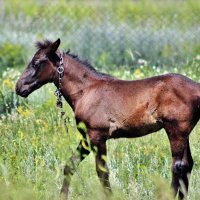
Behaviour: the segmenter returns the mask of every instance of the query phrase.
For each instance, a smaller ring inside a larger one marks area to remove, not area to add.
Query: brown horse
[[[77,148],[77,152],[72,157],[77,166],[91,151],[83,147],[83,143],[91,145],[92,149],[96,149],[96,170],[102,184],[110,191],[109,174],[106,164],[106,141],[111,138],[119,138],[123,137],[130,138],[138,137],[146,135],[164,128],[168,136],[171,148],[172,156],[172,186],[176,195],[179,191],[179,199],[184,198],[184,192],[181,190],[180,179],[184,184],[187,193],[189,184],[188,175],[192,172],[193,163],[189,143],[189,135],[192,130],[198,121],[200,116],[200,84],[195,82],[184,76],[176,74],[170,74],[148,78],[141,80],[129,81],[119,80],[111,76],[97,72],[91,65],[75,56],[69,52],[61,53],[58,49],[60,42],[59,38],[56,42],[51,42],[47,40],[43,42],[37,42],[37,51],[18,81],[16,85],[16,93],[22,97],[26,97],[35,90],[47,83],[53,82],[70,105],[75,113],[76,123],[84,122],[87,128],[87,134],[80,127],[79,130],[84,137]],[[72,166],[66,165],[64,171],[65,177],[62,190],[67,195],[70,179],[75,170],[75,165]],[[62,76],[59,76],[57,69],[60,65],[61,58],[63,61],[63,67]],[[86,138],[90,138],[88,142]]]

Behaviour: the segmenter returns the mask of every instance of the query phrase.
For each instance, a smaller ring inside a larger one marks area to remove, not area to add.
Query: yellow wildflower
[[[32,145],[35,146],[37,145],[37,140],[36,136],[33,136],[32,139]]]
[[[24,132],[20,131],[18,132],[20,140],[23,140],[25,137]]]
[[[29,117],[31,115],[31,111],[29,109],[25,109],[24,114],[23,112],[24,117]]]
[[[18,113],[21,114],[23,113],[23,108],[24,107],[20,106],[17,108]]]
[[[44,129],[48,128],[48,125],[44,120],[38,119],[36,121],[37,124],[42,126]]]
[[[140,69],[136,69],[134,73],[134,74],[137,78],[141,78],[143,75]]]
[[[45,165],[45,161],[43,160],[42,159],[40,164],[43,168]]]
[[[10,80],[11,79],[6,79],[5,78],[4,83],[7,89],[11,89],[12,88],[12,84]]]
[[[11,154],[9,157],[11,158],[9,159],[13,161],[16,157],[16,155],[12,153]]]
[[[30,110],[23,107],[24,106],[19,106],[17,109],[18,113],[22,116],[25,117],[29,117],[31,115],[31,111]]]

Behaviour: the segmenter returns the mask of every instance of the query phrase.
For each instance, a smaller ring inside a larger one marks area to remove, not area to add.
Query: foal
[[[77,151],[72,157],[77,166],[90,152],[89,150],[84,148],[82,144],[90,144],[92,149],[96,149],[96,170],[101,182],[106,188],[110,189],[109,178],[109,173],[106,164],[106,141],[111,138],[119,138],[124,137],[129,138],[140,137],[164,128],[168,136],[171,148],[172,156],[172,186],[176,195],[179,191],[179,198],[183,199],[184,195],[180,188],[180,179],[184,184],[186,191],[188,191],[189,180],[187,175],[191,173],[193,164],[189,143],[189,135],[192,130],[198,121],[200,116],[200,84],[194,82],[188,78],[177,74],[170,74],[148,78],[143,80],[127,81],[119,80],[111,76],[97,72],[92,66],[70,53],[61,53],[58,49],[60,43],[60,39],[54,42],[47,41],[41,42],[37,42],[37,51],[18,81],[16,85],[16,93],[22,97],[26,97],[36,89],[49,82],[53,82],[70,105],[74,112],[77,124],[80,122],[84,122],[87,128],[87,133],[80,128],[79,130],[83,137],[77,149]],[[75,170],[75,165],[72,166],[66,165],[64,171],[65,177],[62,190],[66,195],[68,192],[70,179]],[[64,69],[60,77],[56,69],[60,66],[60,60],[64,60],[62,64]]]

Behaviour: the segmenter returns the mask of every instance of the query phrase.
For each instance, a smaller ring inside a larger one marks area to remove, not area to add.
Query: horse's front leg
[[[97,146],[96,159],[96,168],[97,174],[102,184],[105,188],[106,189],[109,191],[111,190],[110,186],[109,177],[109,171],[107,165],[106,158],[107,160],[106,153],[106,144],[104,143],[102,144],[101,144]]]
[[[61,192],[62,193],[67,197],[68,195],[71,178],[76,170],[76,169],[82,160],[90,153],[89,146],[87,140],[86,134],[83,129],[78,128],[79,131],[83,137],[80,142],[76,150],[70,158],[66,165],[65,164],[64,171],[64,179],[62,187]]]
[[[101,183],[106,190],[105,191],[109,193],[111,192],[111,189],[109,179],[109,171],[107,165],[107,155],[106,140],[102,139],[102,132],[98,131],[89,131],[90,141],[91,139],[91,145],[95,154],[96,164],[96,171]]]

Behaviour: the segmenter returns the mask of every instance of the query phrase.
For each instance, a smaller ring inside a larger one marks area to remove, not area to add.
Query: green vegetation
[[[51,85],[47,85],[30,95],[25,104],[20,104],[11,114],[7,113],[1,115],[0,125],[1,129],[0,144],[1,153],[0,158],[0,183],[2,190],[0,199],[19,199],[61,199],[60,192],[63,177],[62,172],[64,165],[71,154],[78,144],[79,136],[78,132],[76,128],[72,112],[68,105],[65,103],[65,109],[69,118],[68,126],[70,134],[66,135],[64,124],[59,115],[59,111],[56,107],[56,100],[53,94],[55,88]],[[171,177],[170,169],[171,165],[171,156],[168,139],[164,131],[160,131],[151,135],[136,139],[126,139],[112,140],[108,141],[108,163],[110,171],[110,179],[113,190],[113,195],[110,199],[171,199],[169,186]],[[72,180],[72,184],[70,190],[70,195],[71,199],[106,199],[96,175],[94,159],[92,154],[84,160],[78,169]],[[189,195],[189,199],[197,199],[200,193],[199,189],[200,183],[199,181],[200,159],[199,155],[200,151],[199,144],[200,138],[198,133],[200,129],[198,125],[191,135],[191,143],[192,151],[195,162],[194,170],[191,177],[191,183]],[[167,72],[167,68],[157,69],[147,66],[142,65],[132,72],[125,67],[111,72],[116,76],[125,79],[135,79],[165,73]],[[195,60],[183,68],[183,72],[195,80],[200,80],[200,64],[198,60]],[[10,85],[14,83],[15,79],[9,79]],[[177,68],[170,71],[177,72]]]
[[[10,114],[16,111],[16,108],[20,105],[25,104],[26,101],[24,100],[19,99],[15,93],[14,88],[15,90],[15,84],[16,80],[19,76],[20,72],[13,69],[7,69],[7,70],[3,72],[2,79],[0,79],[0,114]]]
[[[46,0],[40,1],[19,1],[10,0],[2,2],[0,26],[0,45],[5,49],[8,43],[20,45],[15,49],[15,53],[25,60],[33,51],[33,42],[46,38],[54,40],[60,37],[62,41],[62,47],[66,49],[70,48],[73,52],[77,53],[82,57],[89,60],[99,68],[109,69],[114,65],[118,66],[123,65],[132,65],[134,68],[137,63],[137,59],[146,59],[151,65],[160,66],[172,66],[176,65],[183,66],[187,59],[191,60],[195,57],[200,54],[200,50],[199,46],[200,40],[199,36],[200,6],[199,1],[192,0],[186,1],[174,1],[170,0],[166,1],[162,0],[158,1],[152,0],[132,1],[128,0],[120,1],[63,1],[65,0],[51,1]],[[5,55],[0,53],[0,64],[5,65],[9,65],[10,63],[1,62],[1,57]],[[134,56],[134,60],[128,55],[130,51]],[[103,59],[104,62],[98,62]]]
[[[70,15],[73,19],[82,21],[86,18],[92,18],[98,21],[100,20],[98,18],[101,12],[105,13],[112,12],[111,19],[115,20],[130,21],[141,21],[145,22],[150,17],[155,20],[159,20],[159,16],[163,18],[168,17],[172,22],[174,19],[174,14],[176,14],[177,20],[187,26],[191,26],[194,21],[193,16],[197,21],[197,23],[200,19],[199,10],[200,6],[195,0],[183,1],[176,1],[170,0],[166,1],[160,0],[159,1],[151,0],[132,1],[126,0],[122,1],[118,0],[110,0],[96,1],[88,0],[82,1],[78,0],[70,1],[59,0],[55,2],[50,1],[46,0],[41,1],[37,0],[22,1],[16,0],[9,0],[9,1],[2,2],[7,16],[8,15],[13,14],[18,17],[20,12],[27,16],[33,17],[37,14],[41,12],[45,13],[44,17],[49,17],[46,14],[52,17],[59,13],[64,16],[67,16],[67,14],[71,13]],[[184,24],[186,20],[188,23]],[[45,5],[48,3],[48,6]],[[189,16],[187,15],[189,12]]]
[[[93,65],[98,67],[102,71],[123,79],[138,79],[170,72],[180,73],[188,76],[196,81],[200,81],[200,33],[198,28],[200,19],[200,4],[197,0],[179,1],[165,0],[119,1],[82,1],[78,0],[68,1],[61,0],[55,1],[42,0],[34,1],[23,1],[9,0],[3,1],[0,8],[0,134],[0,200],[16,199],[22,200],[31,199],[62,199],[60,193],[63,177],[63,168],[67,160],[78,144],[79,136],[70,107],[65,103],[64,107],[69,118],[68,122],[69,134],[66,135],[65,128],[58,109],[56,107],[56,99],[53,94],[55,87],[51,85],[47,85],[30,95],[26,100],[16,96],[14,90],[16,81],[25,66],[35,51],[33,42],[46,38],[54,40],[60,37],[62,41],[61,49],[71,49],[71,51],[79,54],[81,58],[89,59]],[[145,199],[171,199],[171,193],[169,187],[171,179],[171,155],[168,140],[164,130],[141,138],[112,140],[108,141],[108,163],[110,171],[110,180],[113,190],[113,195],[110,199],[116,200]],[[94,157],[91,153],[80,165],[72,180],[72,184],[70,188],[70,199],[78,200],[85,199],[95,199],[99,200],[106,199],[96,175]],[[195,163],[192,175],[188,199],[198,199],[200,195],[200,177],[199,173],[200,167],[200,149],[199,145],[200,139],[200,125],[196,126],[191,135],[191,149]]]

